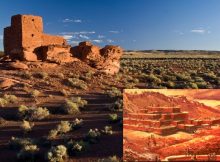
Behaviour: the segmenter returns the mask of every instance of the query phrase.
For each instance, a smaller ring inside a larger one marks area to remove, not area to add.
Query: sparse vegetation
[[[76,118],[72,123],[72,128],[73,130],[77,130],[77,129],[81,128],[82,124],[83,124],[83,120],[81,119]]]
[[[111,157],[106,158],[102,159],[99,159],[98,162],[120,162],[120,160],[116,157],[118,156],[113,156]]]
[[[30,95],[34,98],[38,97],[40,95],[40,91],[36,90],[34,90],[30,92]]]
[[[35,144],[34,143],[34,141],[33,140],[29,138],[25,138],[11,137],[11,140],[9,142],[9,148],[11,149],[18,150],[24,148],[26,146]]]
[[[113,126],[105,126],[103,130],[100,131],[104,134],[111,135],[113,134],[112,127]]]
[[[68,151],[69,155],[76,155],[84,152],[87,151],[87,150],[89,146],[90,145],[86,142],[82,140],[78,141],[76,141],[70,140],[67,144]]]
[[[67,78],[69,79],[65,80],[65,83],[69,86],[73,88],[75,88],[85,90],[88,88],[87,84],[82,80],[75,78]]]
[[[21,129],[25,132],[23,133],[27,133],[31,131],[34,125],[34,123],[32,122],[28,122],[30,121],[23,120],[23,121],[21,125]]]
[[[18,110],[18,117],[24,120],[32,121],[35,120],[41,120],[45,118],[50,114],[47,108],[37,107],[38,108],[34,107],[26,107],[28,106],[21,105]]]
[[[28,161],[33,162],[31,161],[36,161],[36,156],[39,150],[40,149],[36,146],[38,145],[27,145],[23,147],[17,154],[17,158],[18,160],[23,162],[24,161]]]
[[[86,136],[86,140],[90,142],[91,143],[97,143],[99,140],[99,138],[101,135],[100,131],[97,129],[92,130],[94,129],[90,129]]]
[[[75,115],[80,113],[80,112],[78,104],[72,101],[67,99],[62,107],[62,110],[65,112],[63,113]]]
[[[47,152],[46,156],[46,160],[48,160],[50,162],[64,162],[67,157],[68,157],[67,152],[67,148],[63,145],[59,145],[55,147],[53,147]]]
[[[117,114],[109,114],[109,120],[111,123],[115,123],[119,121],[120,119]]]

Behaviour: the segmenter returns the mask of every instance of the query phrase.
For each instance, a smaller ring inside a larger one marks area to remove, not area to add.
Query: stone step
[[[141,109],[140,108],[140,113],[180,113],[180,108],[170,107],[147,107],[149,108]]]
[[[124,118],[123,121],[124,124],[129,124],[142,125],[146,125],[150,127],[158,127],[165,126],[174,125],[178,125],[173,123],[175,122],[172,120],[143,120],[135,118]],[[176,121],[176,123],[180,123],[182,122]]]
[[[123,128],[126,129],[128,129],[138,131],[142,131],[146,132],[153,133],[161,135],[167,135],[175,133],[178,130],[177,127],[173,126],[169,126],[157,128],[143,126],[137,125],[133,125],[123,124]]]
[[[135,118],[135,119],[146,120],[150,119],[151,120],[160,120],[158,119],[167,120],[188,120],[188,113],[186,112],[182,112],[178,113],[169,113],[155,114],[147,113],[149,114],[143,113],[131,113],[124,115],[124,117]]]
[[[198,127],[192,124],[178,124],[177,127],[180,131],[183,131],[193,133]]]

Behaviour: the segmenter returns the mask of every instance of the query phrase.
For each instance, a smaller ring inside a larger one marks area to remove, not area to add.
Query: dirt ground
[[[16,154],[17,152],[8,148],[8,143],[12,136],[17,137],[28,137],[38,139],[47,136],[49,131],[54,128],[61,121],[72,121],[76,119],[83,119],[83,126],[78,130],[67,133],[64,137],[60,137],[52,141],[52,145],[64,144],[67,139],[79,140],[84,138],[89,130],[97,128],[101,131],[106,126],[112,126],[113,134],[111,135],[102,135],[99,142],[95,144],[91,144],[86,152],[83,153],[74,157],[70,157],[67,161],[93,161],[115,155],[119,158],[122,158],[122,125],[119,123],[109,123],[109,114],[115,113],[122,117],[122,112],[113,112],[109,110],[109,107],[113,105],[116,99],[106,94],[106,90],[110,89],[116,85],[121,86],[115,81],[113,76],[109,76],[98,72],[94,69],[80,62],[76,62],[59,65],[51,63],[26,63],[29,69],[23,70],[18,69],[12,70],[10,66],[9,67],[10,62],[6,63],[0,63],[1,74],[0,75],[0,79],[9,79],[13,81],[13,85],[4,87],[1,90],[1,97],[5,94],[11,95],[15,95],[17,99],[16,103],[6,105],[0,108],[0,116],[6,120],[6,124],[0,126],[0,162],[16,161]],[[39,121],[34,121],[35,125],[30,133],[24,135],[20,127],[22,121],[16,118],[16,114],[20,105],[33,106],[40,106],[48,108],[51,114],[46,118]],[[83,99],[87,100],[88,104],[81,112],[79,115],[68,115],[56,113],[56,110],[59,109],[67,98],[76,97],[77,95]],[[66,79],[71,78],[79,78],[84,79],[84,83],[88,86],[85,89],[75,88],[66,84]],[[48,146],[40,148],[42,155],[39,160],[44,161],[44,156],[43,154],[51,148]],[[41,93],[36,97],[30,96],[30,92],[37,90]],[[39,73],[46,73],[46,77],[38,77]],[[66,94],[62,94],[64,90]]]

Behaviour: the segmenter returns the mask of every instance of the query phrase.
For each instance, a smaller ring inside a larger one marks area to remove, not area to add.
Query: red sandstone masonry
[[[4,47],[6,55],[9,55],[10,59],[16,60],[37,61],[37,57],[35,51],[36,48],[47,45],[65,45],[67,41],[63,38],[59,36],[54,36],[46,34],[43,33],[43,21],[41,17],[40,16],[26,15],[16,15],[11,17],[11,26],[4,29]]]

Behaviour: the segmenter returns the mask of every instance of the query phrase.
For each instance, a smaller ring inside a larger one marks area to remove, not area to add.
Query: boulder
[[[11,79],[3,78],[5,79],[0,79],[0,88],[5,90],[6,89],[7,89],[14,85],[15,84]]]
[[[27,70],[28,68],[28,66],[24,63],[17,61],[16,62],[12,62],[8,64],[8,68],[14,70]]]

